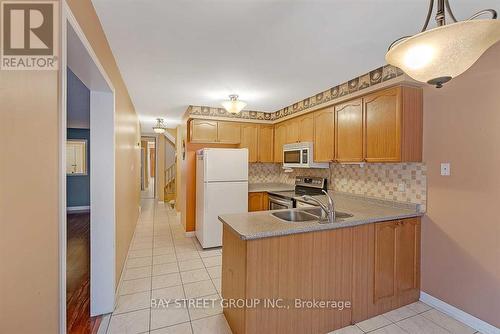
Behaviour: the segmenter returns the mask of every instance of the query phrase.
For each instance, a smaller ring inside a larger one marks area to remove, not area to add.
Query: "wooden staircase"
[[[173,199],[174,203],[176,199],[176,163],[173,163],[172,165],[168,167],[165,171],[165,179],[164,198],[164,202],[171,202]]]

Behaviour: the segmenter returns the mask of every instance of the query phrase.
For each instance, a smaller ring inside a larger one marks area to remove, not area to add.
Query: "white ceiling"
[[[248,102],[247,110],[274,111],[385,64],[384,57],[388,45],[398,37],[418,32],[423,24],[428,4],[425,0],[232,0],[92,0],[144,128],[152,126],[155,117],[164,117],[170,126],[175,126],[188,105],[220,106],[220,102],[233,92],[239,94],[241,99]],[[450,0],[457,18],[464,19],[477,10],[492,7],[500,11],[498,0]]]

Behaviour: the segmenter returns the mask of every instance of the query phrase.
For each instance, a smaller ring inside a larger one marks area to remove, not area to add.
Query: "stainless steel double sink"
[[[281,211],[272,213],[273,216],[287,222],[304,222],[311,221],[320,220],[324,219],[322,209],[318,207],[310,208],[300,210],[293,210]],[[335,211],[335,215],[336,217],[335,222],[340,221],[343,219],[353,217],[353,215],[345,212]]]

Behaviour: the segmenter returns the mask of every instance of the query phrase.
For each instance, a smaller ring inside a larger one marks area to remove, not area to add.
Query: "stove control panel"
[[[295,180],[295,185],[297,186],[315,188],[323,189],[327,189],[327,178],[313,177],[297,176]]]

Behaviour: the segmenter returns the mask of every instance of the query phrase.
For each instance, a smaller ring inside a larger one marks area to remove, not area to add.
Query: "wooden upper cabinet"
[[[258,135],[259,125],[255,124],[241,124],[241,133],[240,148],[247,148],[249,152],[249,162],[258,162]]]
[[[364,134],[365,158],[366,162],[397,162],[422,161],[423,108],[423,102],[422,89],[410,87],[400,86],[377,92],[363,98],[364,115],[365,119]]]
[[[401,144],[402,148],[401,153],[401,160],[405,162],[422,162],[423,144],[423,92],[421,88],[407,87],[404,86],[400,88],[402,104],[402,123]]]
[[[273,162],[274,138],[274,125],[259,125],[258,144],[258,162]]]
[[[286,140],[286,124],[282,123],[280,123],[275,125],[274,132],[274,162],[277,163],[282,163],[283,161],[283,145],[285,144]]]
[[[295,118],[285,122],[286,126],[286,144],[299,142],[300,138],[300,127],[299,129],[300,124],[297,118]]]
[[[375,243],[374,278],[374,288],[373,301],[375,304],[382,299],[391,298],[396,296],[396,250],[397,228],[397,222],[390,221],[390,222],[379,223],[375,225]]]
[[[190,121],[189,140],[193,142],[236,144],[249,149],[249,162],[283,162],[283,144],[312,141],[314,145],[314,161],[319,162],[337,161],[342,162],[422,162],[423,106],[422,89],[403,86],[398,86],[375,92],[360,98],[316,111],[273,125],[194,119]]]
[[[235,122],[230,122],[218,121],[218,128],[217,141],[221,143],[237,144],[240,143],[240,124]]]
[[[336,137],[335,143],[336,147],[335,154],[335,160],[339,162],[359,162],[364,160],[363,143],[363,107],[361,98],[335,106],[335,121],[336,129],[335,133]]]
[[[303,116],[298,119],[299,129],[299,141],[302,142],[313,142],[314,138],[314,120],[313,113],[309,113],[309,114]]]
[[[334,107],[329,107],[324,109],[314,112],[313,116],[314,140],[313,138],[314,148],[314,162],[329,162],[334,160]]]
[[[364,98],[365,128],[365,144],[366,156],[365,158],[367,162],[396,162],[401,161],[401,132],[402,128],[401,124],[402,118],[401,98],[400,95],[401,89],[397,87],[372,94]]]
[[[190,142],[217,142],[217,121],[204,120],[200,119],[191,120]]]

